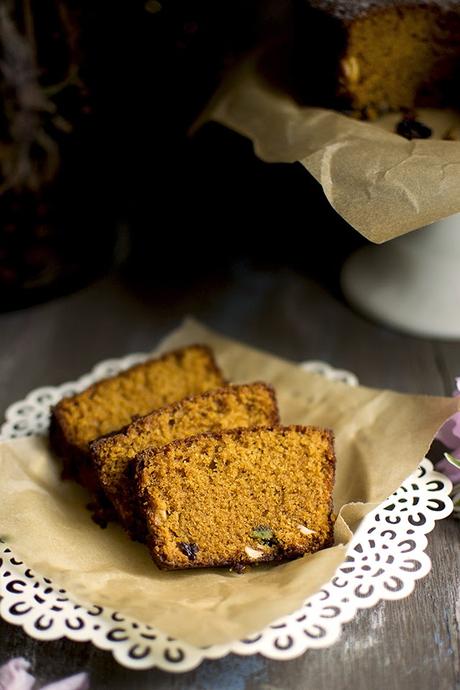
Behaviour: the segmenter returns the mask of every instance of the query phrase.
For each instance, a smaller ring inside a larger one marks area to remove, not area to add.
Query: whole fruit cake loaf
[[[147,544],[154,560],[160,569],[176,569],[223,566],[239,569],[249,564],[295,558],[333,544],[332,495],[335,471],[335,460],[332,432],[320,428],[299,426],[276,426],[271,428],[239,429],[201,435],[173,442],[159,450],[149,449],[139,455],[136,476],[138,496],[148,532]]]
[[[99,381],[82,392],[60,401],[51,411],[50,438],[51,446],[64,461],[64,477],[74,478],[93,492],[99,491],[99,484],[90,457],[89,445],[91,441],[121,428],[130,423],[134,416],[145,415],[151,411],[186,397],[222,386],[225,382],[209,348],[201,345],[192,345],[134,366],[112,377]]]
[[[460,93],[460,0],[297,0],[301,17],[298,23],[298,65],[307,99],[322,105],[359,111],[365,118],[389,110],[410,109],[415,106],[458,104]]]
[[[177,403],[165,407],[135,421],[119,432],[97,440],[91,444],[92,459],[101,485],[107,497],[115,508],[121,523],[132,537],[141,541],[145,540],[145,523],[140,518],[137,503],[134,480],[135,459],[140,452],[148,448],[158,448],[173,441],[207,431],[217,431],[225,429],[266,425],[271,426],[280,422],[274,390],[263,382],[223,387],[197,396],[189,397]]]

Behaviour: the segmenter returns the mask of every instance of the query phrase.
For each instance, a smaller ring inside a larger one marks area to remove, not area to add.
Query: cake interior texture
[[[201,432],[243,427],[277,424],[279,420],[276,399],[272,388],[263,383],[255,383],[223,387],[197,396],[190,397],[172,405],[165,407],[137,420],[118,433],[98,440],[91,444],[92,459],[95,465],[102,488],[114,506],[123,525],[133,537],[142,541],[145,537],[145,526],[139,519],[133,476],[136,456],[148,447],[158,448],[175,440],[195,435]]]
[[[50,433],[51,444],[64,461],[64,472],[92,489],[98,488],[98,483],[89,456],[89,444],[92,440],[121,428],[130,423],[135,416],[141,415],[190,395],[200,393],[223,385],[224,380],[209,348],[199,345],[187,347],[137,365],[115,376],[102,380],[80,393],[59,402],[52,411]]]
[[[368,114],[424,106],[458,105],[460,81],[460,3],[447,0],[400,2],[385,0],[352,2],[321,0],[312,0],[307,7],[302,38],[308,62],[303,62],[305,90],[311,81],[313,99],[322,101],[324,105],[334,105]]]
[[[347,48],[341,62],[341,80],[339,96],[348,97],[352,108],[359,110],[373,105],[377,111],[410,108],[416,105],[444,105],[458,98],[454,90],[460,86],[460,3],[459,14],[442,15],[434,9],[418,7],[406,8],[388,8],[380,12],[375,12],[354,21],[350,29]]]
[[[220,566],[239,567],[249,564],[294,558],[330,545],[333,537],[332,496],[335,467],[332,433],[321,428],[292,426],[233,430],[215,434],[204,434],[172,443],[157,451],[148,450],[140,454],[136,477],[140,504],[146,521],[148,532],[147,542],[154,560],[161,569]]]

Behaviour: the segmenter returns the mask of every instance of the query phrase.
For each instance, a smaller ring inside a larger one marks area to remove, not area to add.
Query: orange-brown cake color
[[[254,383],[224,387],[196,396],[192,396],[172,405],[163,408],[135,421],[118,433],[98,440],[91,444],[92,459],[101,485],[106,495],[115,508],[121,523],[132,537],[141,541],[145,539],[145,526],[139,515],[133,479],[136,455],[148,448],[158,448],[173,441],[207,431],[218,431],[231,428],[278,424],[279,420],[276,398],[272,388],[263,383]]]
[[[350,109],[368,118],[389,110],[410,109],[416,106],[436,106],[455,105],[459,104],[460,70],[460,2],[456,0],[296,0],[301,15],[298,19],[299,45],[298,65],[303,72],[304,92],[307,99],[316,104]]]
[[[250,564],[295,558],[333,544],[332,496],[335,468],[332,432],[320,428],[296,426],[268,428],[237,429],[214,434],[204,434],[174,442],[158,450],[147,450],[140,454],[136,474],[138,497],[148,531],[148,545],[154,560],[160,569],[177,569],[224,566],[238,568]]]
[[[96,474],[90,460],[89,443],[97,438],[120,429],[130,423],[135,416],[144,415],[153,410],[181,399],[189,395],[200,393],[224,385],[224,379],[209,348],[201,345],[192,345],[137,365],[112,377],[99,381],[82,392],[62,400],[52,409],[51,416],[50,437],[51,445],[64,462],[63,476],[75,479],[92,491],[97,491],[99,487]]]

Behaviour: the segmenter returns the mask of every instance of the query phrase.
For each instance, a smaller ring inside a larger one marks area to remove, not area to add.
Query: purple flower
[[[437,463],[436,468],[447,476],[453,482],[453,489],[451,495],[454,505],[454,516],[460,518],[460,411],[451,417],[441,428],[435,437],[444,444],[449,450],[444,459]],[[460,377],[456,377],[456,389],[453,394],[456,397],[460,396]]]
[[[448,448],[452,450],[460,446],[460,412],[459,412],[450,417],[437,433],[436,438],[444,444]],[[456,377],[456,389],[453,394],[455,396],[460,396],[460,377]]]
[[[0,667],[0,690],[30,690],[39,688],[35,685],[36,679],[28,673],[31,664],[23,658],[19,657],[11,660],[4,665]],[[88,675],[85,673],[80,673],[42,687],[41,690],[89,690],[89,684]]]
[[[460,484],[460,446],[456,450],[451,453],[446,453],[444,459],[439,462],[436,466],[436,470],[440,471],[444,474],[451,480],[453,484]]]
[[[23,658],[16,658],[11,660],[0,668],[0,690],[31,690],[36,680],[26,671],[30,668],[30,664]]]

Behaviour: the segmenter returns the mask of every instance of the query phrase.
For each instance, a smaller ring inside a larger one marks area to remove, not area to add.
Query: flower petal
[[[0,667],[0,690],[31,690],[35,682],[35,678],[27,672],[30,667],[30,663],[20,656],[19,658],[12,659],[4,665]]]
[[[47,685],[43,686],[42,690],[89,690],[89,678],[87,673],[79,673],[74,675],[60,680]]]
[[[436,438],[444,444],[447,448],[451,449],[457,447],[460,442],[460,413],[456,413],[446,421],[444,425],[439,430],[436,435]]]
[[[458,468],[446,459],[442,459],[439,463],[436,464],[436,470],[441,472],[447,476],[454,484],[460,484],[460,469]],[[451,454],[455,457],[460,459],[460,446]]]

